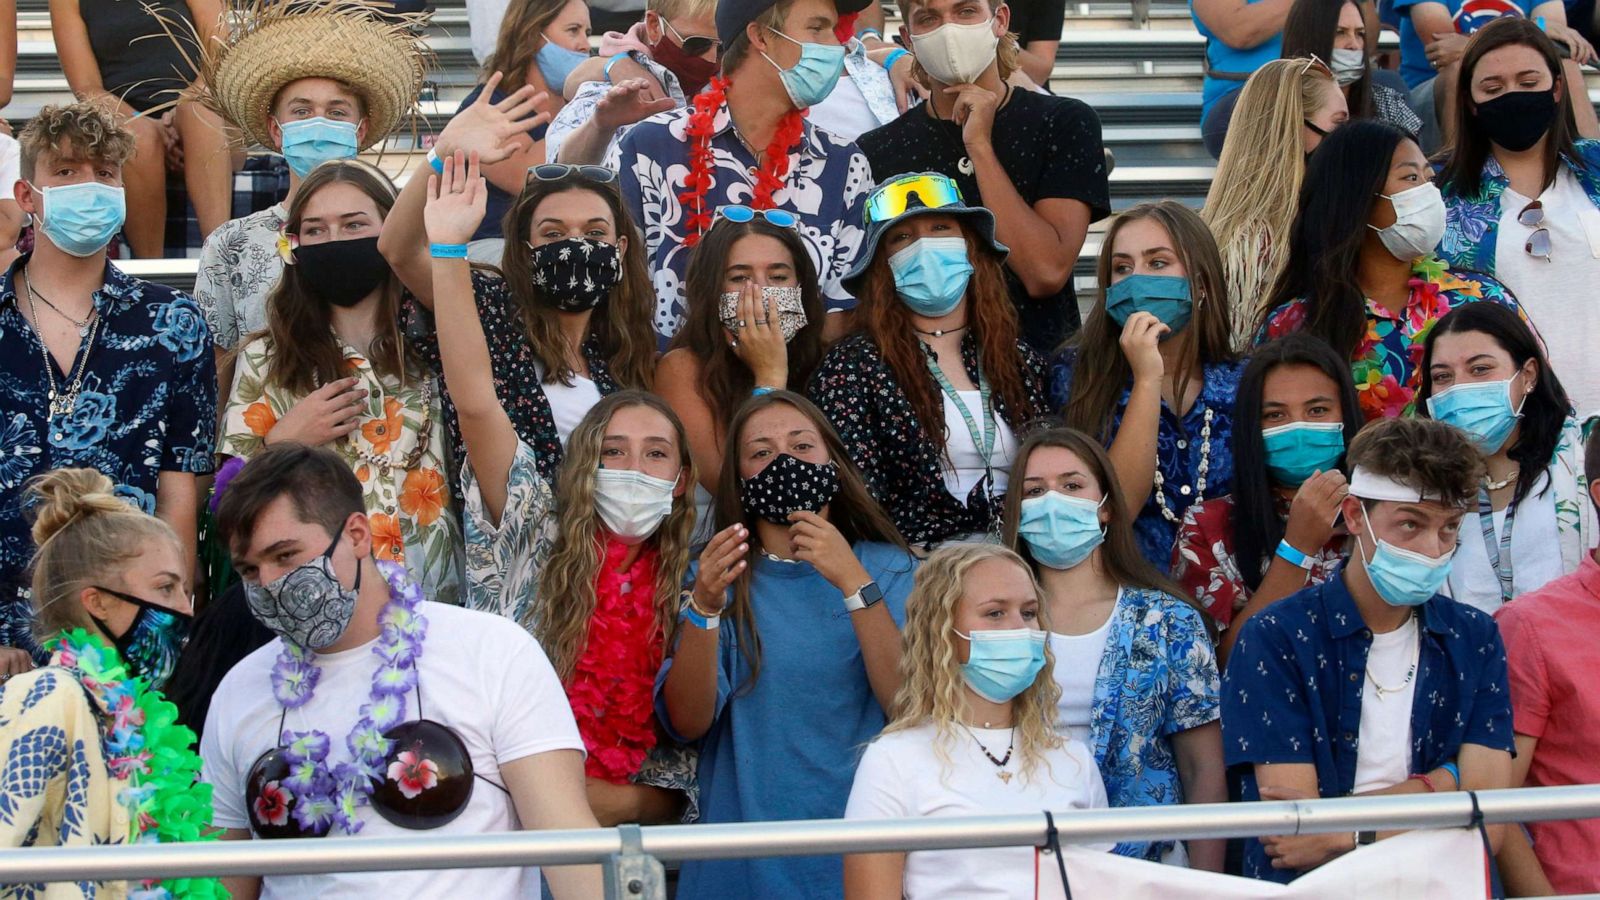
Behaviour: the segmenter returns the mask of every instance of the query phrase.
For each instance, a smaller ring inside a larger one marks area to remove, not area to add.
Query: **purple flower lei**
[[[383,775],[383,762],[393,744],[382,733],[400,723],[406,710],[405,695],[417,685],[417,662],[422,653],[427,622],[418,610],[423,599],[421,587],[407,578],[404,567],[387,561],[376,561],[376,566],[390,588],[390,599],[379,612],[380,638],[372,652],[382,661],[373,674],[369,701],[360,708],[361,717],[344,741],[352,759],[331,766],[328,759],[331,747],[330,737],[321,731],[285,732],[282,754],[291,771],[280,786],[292,796],[296,821],[301,830],[322,835],[335,823],[347,834],[357,834],[363,825],[356,816]],[[310,700],[321,673],[310,652],[286,639],[273,669],[271,679],[275,698],[287,709],[296,709]]]

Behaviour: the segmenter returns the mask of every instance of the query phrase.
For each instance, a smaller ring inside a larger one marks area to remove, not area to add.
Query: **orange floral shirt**
[[[368,395],[361,422],[353,432],[330,445],[348,461],[362,485],[373,534],[375,556],[405,565],[431,600],[454,604],[461,603],[463,552],[459,520],[445,470],[446,439],[437,383],[428,374],[426,383],[415,376],[402,387],[395,379],[380,377],[372,365],[352,348],[342,344],[347,376],[359,378]],[[219,455],[249,458],[263,448],[266,434],[303,396],[267,383],[266,375],[271,355],[271,340],[263,336],[248,343],[239,354],[219,446]]]

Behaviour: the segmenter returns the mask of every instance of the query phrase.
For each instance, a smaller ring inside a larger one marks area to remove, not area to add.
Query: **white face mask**
[[[634,470],[601,468],[596,472],[595,501],[597,510],[606,528],[625,544],[637,544],[650,537],[670,513],[673,505],[676,480],[662,480]]]
[[[1361,49],[1334,48],[1331,53],[1330,67],[1338,85],[1343,86],[1351,84],[1360,79],[1367,71],[1367,60],[1365,51]]]
[[[947,23],[925,34],[911,35],[912,51],[918,63],[936,80],[946,85],[974,83],[996,58],[999,36],[993,32],[993,18],[985,22],[967,25]]]
[[[1446,209],[1439,188],[1430,181],[1392,195],[1376,195],[1391,200],[1396,217],[1395,224],[1382,229],[1367,225],[1376,231],[1387,250],[1398,259],[1409,262],[1432,253],[1444,235],[1446,224]]]

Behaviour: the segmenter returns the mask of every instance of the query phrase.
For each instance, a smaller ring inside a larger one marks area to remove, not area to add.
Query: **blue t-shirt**
[[[1425,45],[1433,36],[1428,34],[1426,41],[1417,31],[1411,19],[1411,8],[1424,2],[1438,2],[1443,4],[1453,19],[1463,6],[1463,0],[1394,0],[1393,9],[1399,20],[1401,60],[1400,71],[1408,86],[1413,88],[1434,78],[1438,72],[1427,61]],[[1534,0],[1510,0],[1526,15],[1531,15]]]
[[[1207,39],[1206,58],[1209,70],[1213,72],[1249,74],[1280,56],[1282,40],[1281,31],[1255,47],[1239,49],[1228,46],[1209,29],[1194,10],[1191,2],[1191,16],[1199,32]],[[1202,102],[1202,122],[1219,97],[1243,87],[1245,81],[1237,79],[1215,78],[1208,74],[1204,79]],[[1260,0],[1247,0],[1252,4]]]
[[[861,649],[840,592],[809,564],[774,561],[755,553],[750,594],[762,651],[759,679],[749,687],[732,620],[724,618],[720,631],[720,657],[715,720],[701,742],[699,768],[702,823],[842,818],[862,749],[882,730],[886,718],[870,688]],[[842,862],[838,856],[684,861],[677,896],[682,900],[725,900],[729,898],[837,898],[842,896]],[[886,544],[859,543],[854,552],[882,590],[885,604],[896,623],[902,626],[916,563],[908,553]],[[673,662],[667,658],[657,681],[657,717],[669,734],[673,733],[660,690]]]
[[[496,186],[492,181],[486,181],[487,195],[485,216],[471,240],[489,239],[502,237],[502,220],[515,199],[515,195],[509,193]],[[483,85],[479,84],[466,96],[458,107],[458,113],[476,101],[482,93]],[[547,126],[542,124],[528,131],[529,138],[533,141],[543,140]],[[501,90],[497,89],[491,93],[490,102],[498,103],[504,100],[507,94]]]

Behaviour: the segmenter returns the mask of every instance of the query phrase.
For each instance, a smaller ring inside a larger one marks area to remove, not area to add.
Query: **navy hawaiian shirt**
[[[155,511],[158,474],[164,471],[202,474],[212,471],[216,429],[217,379],[211,334],[195,301],[171,288],[130,277],[108,262],[103,287],[93,295],[101,324],[87,359],[81,389],[72,413],[52,423],[49,415],[48,384],[41,342],[20,311],[13,278],[30,257],[22,257],[0,281],[0,644],[34,650],[29,625],[31,615],[22,580],[33,551],[23,494],[24,484],[34,475],[59,467],[93,467],[116,482],[118,494],[149,514]],[[69,384],[72,375],[55,369],[57,386]],[[73,372],[83,360],[81,349]]]
[[[1244,801],[1260,799],[1252,764],[1314,764],[1321,797],[1343,797],[1354,791],[1363,682],[1372,636],[1343,581],[1343,568],[1335,577],[1275,603],[1245,622],[1224,675],[1222,700],[1224,753],[1227,766],[1240,766]],[[1426,772],[1456,758],[1463,743],[1513,752],[1512,716],[1505,649],[1493,619],[1471,607],[1437,594],[1417,609],[1422,636],[1412,715],[1411,772]],[[1245,843],[1244,875],[1287,883],[1297,873],[1273,869],[1257,839]]]
[[[1231,433],[1236,396],[1245,361],[1203,364],[1203,385],[1195,402],[1181,419],[1163,402],[1157,437],[1157,467],[1164,481],[1163,493],[1168,508],[1181,523],[1185,511],[1194,501],[1231,494],[1233,469]],[[1133,525],[1141,553],[1163,574],[1170,570],[1178,525],[1162,516],[1153,488]],[[1063,409],[1069,396],[1077,353],[1076,348],[1067,348],[1052,362],[1049,374],[1049,398],[1054,408]],[[1108,436],[1117,434],[1131,394],[1131,379],[1116,403]],[[1202,457],[1208,460],[1203,495],[1195,489]],[[1207,410],[1212,417],[1209,440],[1203,440]]]

